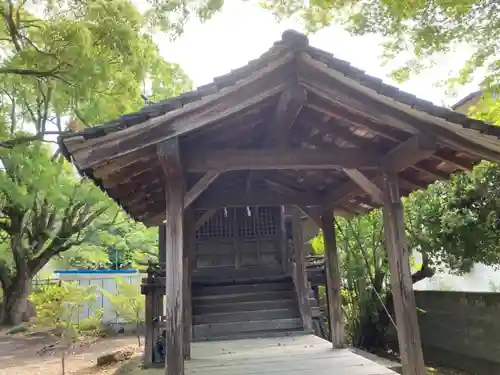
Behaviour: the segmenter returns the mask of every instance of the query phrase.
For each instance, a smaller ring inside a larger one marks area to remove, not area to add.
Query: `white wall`
[[[461,275],[454,275],[447,272],[438,272],[431,278],[422,280],[413,286],[417,290],[470,291],[475,292],[500,292],[500,272],[494,268],[479,263],[474,265],[471,272]]]
[[[134,270],[119,270],[115,271],[111,270],[98,271],[88,270],[56,270],[55,273],[61,281],[72,282],[77,282],[79,286],[85,287],[93,285],[97,287],[98,296],[95,305],[91,307],[87,306],[79,317],[82,319],[91,316],[99,309],[103,309],[103,316],[102,321],[105,323],[117,323],[119,320],[114,312],[111,304],[105,294],[100,291],[103,290],[111,294],[116,293],[117,288],[116,283],[116,279],[125,280],[130,283],[136,284],[139,289],[143,275]]]

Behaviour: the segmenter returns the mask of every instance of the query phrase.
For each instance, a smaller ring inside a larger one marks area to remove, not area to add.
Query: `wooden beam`
[[[101,179],[103,185],[107,190],[118,186],[119,190],[124,185],[136,182],[143,183],[147,181],[149,184],[158,180],[158,165],[150,160],[149,162],[138,162],[117,170],[113,173],[106,176]]]
[[[316,60],[303,51],[297,61],[303,84],[310,90],[317,88],[324,93],[325,98],[333,102],[338,102],[362,112],[369,113],[372,117],[381,116],[389,126],[399,127],[411,133],[432,133],[438,138],[440,143],[462,152],[468,153],[490,161],[500,162],[500,148],[492,138],[485,137],[479,132],[473,131],[441,117],[433,115],[412,105],[388,97],[367,86],[361,84],[357,81],[347,77],[342,73],[330,68],[323,62]],[[435,107],[429,104],[428,111],[434,111]]]
[[[381,136],[383,138],[399,143],[403,142],[408,137],[408,133],[399,129],[390,127],[384,122],[380,120],[379,122],[375,121],[368,115],[357,112],[353,112],[348,109],[332,103],[319,103],[316,99],[313,104],[309,98],[307,106],[315,110],[338,120],[345,121],[349,124],[364,129]],[[443,149],[435,151],[437,152],[432,157],[448,163],[449,163],[462,170],[467,171],[471,171],[470,163],[464,160],[461,160]]]
[[[427,372],[424,364],[418,322],[417,313],[410,267],[410,252],[405,237],[404,216],[402,203],[399,194],[397,173],[384,173],[383,177],[384,187],[384,208],[383,212],[385,241],[388,253],[392,289],[400,352],[404,375],[425,375]]]
[[[113,161],[99,165],[94,168],[94,175],[96,178],[103,179],[107,178],[108,176],[116,174],[120,170],[141,163],[148,160],[154,159],[154,152],[152,153],[150,149],[145,149],[127,155],[121,158],[112,160]]]
[[[215,172],[207,172],[204,176],[200,178],[192,188],[185,194],[184,203],[184,208],[186,208],[192,204],[199,196],[202,192],[206,190],[208,186],[216,180],[221,173]]]
[[[385,157],[382,167],[384,170],[392,172],[399,172],[413,165],[422,160],[429,158],[435,153],[438,148],[438,146],[436,142],[425,136],[417,135],[412,137],[389,152]]]
[[[165,222],[165,212],[160,212],[148,218],[143,221],[143,224],[149,227],[152,226],[160,225]],[[196,230],[198,229],[210,219],[216,211],[216,209],[209,209],[204,212],[201,217],[197,219],[195,224]]]
[[[295,258],[294,267],[294,282],[299,304],[300,311],[305,331],[309,332],[313,332],[312,310],[309,301],[309,291],[310,293],[309,283],[307,278],[306,265],[306,257],[302,233],[301,218],[301,211],[296,207],[292,207],[292,221],[293,245]]]
[[[314,207],[314,208],[302,206],[298,206],[301,211],[312,221],[319,227],[317,228],[322,228],[321,213],[319,210],[319,207]]]
[[[334,348],[341,348],[345,345],[344,338],[343,318],[341,300],[341,282],[339,262],[337,250],[334,215],[332,210],[325,210],[321,216],[321,221],[324,241],[325,255],[325,260],[327,279],[328,310],[330,315],[330,323],[331,341]]]
[[[254,189],[248,195],[243,191],[234,190],[228,191],[219,191],[203,194],[195,203],[196,209],[207,209],[233,206],[237,207],[252,206],[282,206],[293,205],[310,206],[319,205],[323,202],[322,198],[319,194],[307,193],[279,193],[270,189]]]
[[[183,220],[184,178],[181,164],[178,138],[174,138],[158,145],[157,151],[158,157],[169,183],[165,184],[166,215],[165,232],[166,262],[165,271],[167,276],[166,281],[166,309],[165,313],[166,335],[166,348],[165,375],[184,375],[183,340],[184,336],[183,329],[183,248]]]
[[[217,209],[208,209],[196,220],[195,225],[195,229],[197,230],[200,228],[216,213]]]
[[[236,84],[188,104],[182,107],[145,121],[139,126],[130,127],[98,138],[86,141],[82,148],[73,154],[76,164],[82,169],[88,168],[112,158],[117,158],[148,146],[192,132],[203,127],[208,124],[216,123],[231,116],[255,106],[276,95],[282,91],[288,71],[282,68],[294,59],[294,54],[290,52],[279,57],[248,77],[241,80]]]
[[[386,154],[381,163],[382,167],[390,169],[393,172],[399,172],[421,160],[429,157],[430,152],[432,156],[432,147],[428,145],[432,142],[423,139],[417,135],[404,142],[393,150]],[[359,193],[361,189],[358,184],[351,180],[345,183],[333,191],[327,194],[324,203],[330,206],[338,205],[341,201],[351,195]],[[382,175],[380,174],[367,178],[374,183],[375,186],[382,184]],[[416,156],[410,157],[409,155],[410,152],[414,152]],[[399,162],[398,159],[404,160],[404,162]],[[423,146],[421,150],[417,147]]]
[[[364,191],[369,194],[374,201],[379,204],[383,204],[383,194],[376,184],[374,183],[362,173],[357,169],[345,169],[344,167],[343,171],[350,179]]]
[[[382,161],[381,156],[367,152],[361,152],[358,150],[346,148],[330,148],[324,150],[318,149],[289,149],[285,150],[273,149],[245,150],[223,150],[208,152],[200,152],[191,154],[186,156],[186,166],[188,171],[193,172],[221,171],[240,170],[275,170],[292,169],[296,170],[355,168],[375,168],[379,167]]]
[[[299,83],[297,79],[294,79],[284,90],[281,95],[274,113],[272,122],[263,144],[267,146],[274,144],[281,148],[285,148],[288,138],[288,132],[293,125],[307,99],[306,91]]]

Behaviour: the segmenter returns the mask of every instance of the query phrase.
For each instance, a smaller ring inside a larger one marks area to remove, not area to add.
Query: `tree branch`
[[[48,131],[44,131],[33,135],[17,137],[1,142],[0,143],[0,147],[6,148],[10,149],[22,144],[27,143],[34,141],[45,141],[44,138],[47,135],[64,135],[70,132]]]
[[[40,71],[31,69],[23,68],[0,68],[0,74],[12,74],[26,76],[30,76],[42,78],[45,77],[49,77],[61,79],[57,75],[61,66],[59,65],[51,70]]]

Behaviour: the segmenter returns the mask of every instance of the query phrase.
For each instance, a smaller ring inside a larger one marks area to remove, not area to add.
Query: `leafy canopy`
[[[15,109],[10,125],[16,130],[22,125],[34,128],[36,133],[45,133],[50,127],[59,131],[63,130],[60,117],[64,115],[75,116],[85,126],[101,123],[137,109],[144,103],[141,94],[150,95],[156,99],[176,95],[191,87],[191,83],[177,65],[167,62],[161,57],[157,45],[153,42],[151,23],[153,11],[141,12],[131,1],[115,0],[80,1],[72,0],[47,0],[34,3],[23,1],[0,1],[0,11],[5,21],[0,26],[1,76],[0,91],[4,94],[6,114]],[[177,10],[192,7],[192,1],[178,4]],[[43,116],[38,116],[38,108],[41,103]],[[163,6],[170,2],[150,1]]]
[[[177,95],[191,87],[191,83],[179,66],[163,59],[153,39],[154,32],[167,32],[172,36],[179,35],[187,19],[195,16],[206,19],[223,4],[218,1],[147,0],[136,2],[125,0],[0,0],[0,13],[4,21],[0,26],[0,155],[3,169],[0,173],[0,234],[3,240],[0,244],[0,282],[4,296],[0,320],[6,317],[14,324],[19,321],[28,292],[29,282],[49,260],[71,250],[76,264],[91,263],[93,267],[109,264],[109,252],[123,254],[121,265],[137,258],[135,253],[151,247],[153,235],[118,212],[118,208],[96,187],[84,179],[77,178],[76,172],[45,144],[64,131],[77,131],[140,109],[145,100],[158,100]],[[109,228],[121,221],[120,230]]]

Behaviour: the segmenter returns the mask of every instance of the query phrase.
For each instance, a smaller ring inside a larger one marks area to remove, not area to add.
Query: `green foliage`
[[[140,325],[145,321],[145,296],[141,294],[139,286],[120,279],[116,279],[116,285],[117,287],[115,295],[103,290],[103,292],[108,298],[111,303],[116,314],[127,323],[133,323],[136,327],[136,332],[138,340],[138,345],[141,346],[140,333]]]
[[[191,83],[177,65],[167,62],[161,57],[157,46],[152,39],[150,18],[159,8],[153,6],[146,16],[130,1],[114,0],[82,1],[66,0],[48,0],[37,2],[36,8],[23,1],[12,1],[0,3],[0,11],[6,21],[0,32],[3,41],[0,48],[5,57],[0,65],[1,87],[4,98],[4,108],[12,129],[16,130],[26,124],[37,133],[44,133],[52,128],[60,132],[67,124],[62,123],[61,117],[66,115],[79,120],[81,126],[98,124],[136,110],[143,104],[141,94],[166,97],[178,94],[191,87]],[[179,2],[176,11],[189,10],[193,4],[189,2]],[[173,2],[152,0],[161,7]],[[145,84],[151,85],[153,90],[144,90]],[[188,15],[177,15],[179,22]],[[175,17],[172,12],[166,17]],[[41,105],[41,111],[35,110]]]
[[[29,331],[28,327],[24,326],[15,326],[8,330],[7,333],[9,335],[13,335],[21,333],[24,333]]]
[[[136,285],[117,278],[116,283],[117,288],[115,294],[105,292],[109,300],[112,304],[114,310],[119,317],[129,322],[140,323],[144,322],[145,304],[145,297],[140,292],[140,288]]]
[[[78,326],[78,330],[83,334],[89,334],[94,335],[98,334],[101,330],[102,326],[102,322],[103,310],[99,309],[92,315],[79,320]]]
[[[55,263],[58,267],[67,268],[84,268],[99,269],[103,268],[118,269],[129,266],[138,267],[150,260],[155,261],[157,257],[158,241],[157,228],[147,228],[140,223],[135,222],[129,218],[121,211],[109,211],[98,218],[84,230],[88,235],[85,242],[72,248],[55,259]]]
[[[497,235],[500,227],[500,184],[500,167],[489,163],[481,163],[469,174],[462,173],[454,175],[450,182],[439,182],[432,185],[427,190],[414,193],[405,203],[405,210],[409,241],[412,247],[425,253],[429,258],[431,264],[447,267],[451,270],[459,273],[469,271],[474,263],[478,262],[497,267],[500,263],[500,240]]]
[[[42,286],[30,295],[30,299],[35,306],[37,314],[34,325],[38,328],[53,329],[59,333],[63,339],[70,343],[74,341],[80,335],[79,322],[79,318],[85,309],[91,307],[95,304],[97,297],[97,290],[95,286],[81,287],[75,282],[63,282],[60,284],[50,284]],[[98,312],[97,315],[103,314]]]
[[[59,344],[62,350],[61,355],[62,374],[64,375],[65,371],[65,358],[70,348],[77,339],[82,335],[82,331],[78,325],[79,318],[85,308],[91,308],[96,301],[97,295],[95,286],[81,287],[75,282],[63,282],[59,285],[44,285],[35,292],[30,295],[30,299],[36,307],[37,315],[35,321],[35,327],[39,329],[47,329],[52,332],[60,339]],[[84,323],[84,328],[89,328],[90,325]],[[96,320],[90,317],[89,322],[93,322]],[[86,334],[93,332],[86,330]],[[99,318],[102,312],[98,312]]]
[[[348,220],[341,218],[336,220],[336,228],[342,284],[342,290],[343,310],[346,317],[346,332],[353,346],[365,348],[379,347],[384,338],[384,331],[387,327],[388,317],[382,308],[388,291],[387,279],[388,271],[386,250],[383,245],[382,219],[380,210],[377,210],[363,216],[358,216]],[[324,253],[324,246],[322,232],[312,242],[315,253],[320,254]],[[378,324],[381,318],[385,319],[383,324]],[[380,309],[385,316],[379,317]]]
[[[52,153],[49,147],[38,141],[18,145],[12,148],[0,148],[0,159],[3,165],[3,170],[0,174],[0,204],[2,208],[3,216],[0,220],[0,228],[3,240],[0,244],[0,279],[5,297],[24,287],[47,263],[50,259],[76,245],[84,243],[88,234],[87,227],[97,218],[109,211],[116,211],[117,207],[95,186],[85,180],[77,180],[73,170],[61,159],[52,160]]]
[[[141,93],[153,100],[171,97],[191,88],[191,83],[179,66],[163,59],[153,39],[153,32],[167,32],[177,36],[182,30],[186,20],[195,15],[206,19],[223,4],[218,1],[147,0],[138,7],[130,0],[45,0],[34,2],[0,0],[0,12],[4,20],[0,28],[0,112],[0,159],[4,167],[0,174],[0,205],[3,215],[0,221],[0,281],[5,300],[0,316],[13,324],[20,322],[22,302],[27,296],[29,282],[51,259],[69,251],[68,256],[57,260],[62,264],[91,267],[119,266],[150,258],[139,254],[151,252],[154,234],[117,212],[118,208],[92,184],[77,178],[75,171],[45,144],[63,131],[78,131],[139,109],[144,103]]]

